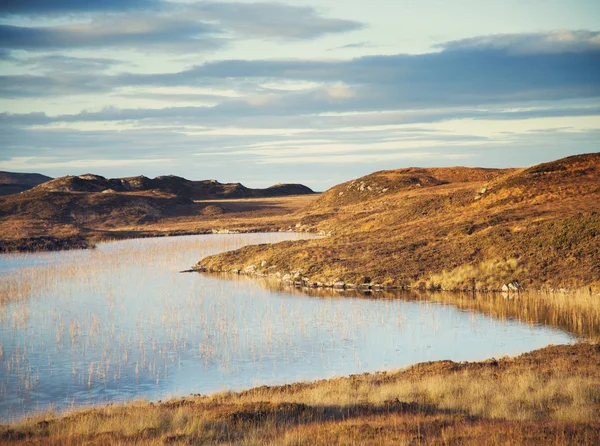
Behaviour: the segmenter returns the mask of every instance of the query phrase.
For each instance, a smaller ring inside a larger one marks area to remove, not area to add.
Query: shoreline
[[[124,240],[186,236],[201,235],[224,234],[288,233],[314,233],[310,231],[301,231],[290,229],[285,230],[268,227],[250,227],[246,228],[234,228],[230,229],[222,228],[215,228],[195,230],[153,231],[127,231],[96,234],[87,237],[81,235],[65,237],[43,236],[28,237],[12,240],[0,240],[0,254],[8,254],[50,252],[56,252],[83,249],[95,249],[98,244]]]
[[[600,396],[597,384],[600,380],[600,345],[592,342],[579,342],[571,345],[552,345],[513,357],[494,358],[469,362],[438,361],[419,363],[400,369],[273,386],[261,386],[238,392],[223,392],[210,395],[193,395],[156,402],[134,401],[123,404],[97,405],[56,414],[50,413],[33,415],[0,427],[0,439],[23,444],[42,441],[47,444],[58,444],[84,442],[111,444],[167,441],[182,444],[188,442],[256,442],[279,443],[290,435],[307,440],[315,438],[318,445],[340,442],[338,428],[342,426],[351,442],[359,444],[394,443],[407,435],[412,436],[418,424],[422,428],[421,440],[426,444],[452,439],[456,442],[472,444],[491,441],[487,434],[506,441],[514,436],[512,443],[593,444],[600,436],[600,423],[594,401]],[[582,400],[570,400],[567,396],[576,382],[590,393]],[[452,397],[458,389],[468,390],[475,385],[482,396]],[[396,431],[369,429],[382,423],[395,427]],[[361,426],[360,431],[367,430],[367,436],[356,435],[353,426]],[[202,427],[217,422],[221,429],[216,431]],[[530,389],[519,390],[521,382],[534,384]],[[547,406],[534,402],[538,399],[555,402]],[[502,392],[505,386],[512,386],[513,392]],[[441,420],[448,430],[440,429]],[[322,435],[314,437],[316,428]],[[185,423],[175,422],[185,418]]]

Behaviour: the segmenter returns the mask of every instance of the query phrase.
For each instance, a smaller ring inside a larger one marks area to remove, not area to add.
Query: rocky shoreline
[[[371,282],[358,284],[347,282],[341,279],[337,279],[325,282],[313,280],[309,277],[304,276],[302,270],[286,272],[276,271],[276,266],[269,266],[266,261],[263,261],[260,266],[254,265],[248,265],[243,270],[235,268],[231,269],[216,269],[208,268],[202,265],[202,260],[189,270],[182,272],[216,273],[220,273],[238,275],[244,275],[257,278],[267,278],[275,281],[283,285],[291,287],[311,289],[324,289],[370,291],[394,291],[409,290],[463,292],[500,292],[508,294],[517,294],[524,290],[517,279],[507,283],[503,284],[497,288],[489,289],[464,288],[460,289],[445,289],[440,286],[430,287],[420,286],[414,287],[405,285],[403,286],[383,283],[375,283]],[[561,289],[560,292],[569,292],[565,289]]]

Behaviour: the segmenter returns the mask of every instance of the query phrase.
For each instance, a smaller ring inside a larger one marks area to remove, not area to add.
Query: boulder
[[[508,283],[502,285],[501,290],[504,292],[517,292],[521,290],[521,287],[519,282],[515,280]]]

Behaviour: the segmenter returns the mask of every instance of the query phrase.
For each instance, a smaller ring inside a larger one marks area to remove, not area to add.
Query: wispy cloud
[[[137,2],[107,2],[104,9],[105,2],[53,1],[47,5],[43,2],[33,1],[21,5],[14,2],[0,10],[0,15],[13,11],[31,14],[46,12],[89,11],[103,11],[67,25],[41,26],[24,26],[20,24],[0,24],[0,50],[22,50],[33,52],[90,48],[120,48],[178,53],[194,53],[212,51],[225,46],[237,38],[292,40],[306,40],[315,39],[331,33],[343,33],[360,29],[364,26],[360,22],[321,16],[313,8],[271,3],[201,2],[197,3]],[[160,6],[160,11],[153,10],[155,6]],[[151,6],[153,11],[146,11]]]
[[[451,41],[436,45],[437,48],[455,51],[500,51],[516,55],[550,54],[572,52],[591,52],[600,53],[600,36],[600,32],[585,30],[558,30],[542,33],[502,34],[475,37]],[[599,53],[595,57],[600,57]]]
[[[162,19],[151,16],[119,16],[109,17],[103,16],[88,23],[72,25],[27,27],[10,25],[0,25],[0,47],[12,50],[40,51],[91,48],[120,48],[141,49],[151,47],[164,50],[179,47],[181,51],[189,50],[202,51],[214,50],[225,45],[226,40],[218,36],[221,31],[212,24],[180,19]]]
[[[366,48],[373,48],[377,46],[375,45],[370,42],[355,42],[357,43],[352,43],[328,49],[328,51],[345,50],[357,49]]]

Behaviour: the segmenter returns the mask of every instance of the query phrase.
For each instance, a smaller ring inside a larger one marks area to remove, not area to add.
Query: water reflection
[[[265,243],[301,237],[294,234],[255,234],[247,235],[220,235],[134,240],[105,244],[94,250],[44,254],[0,256],[0,273],[2,277],[0,315],[0,418],[5,421],[51,407],[61,410],[73,406],[138,398],[161,399],[166,397],[312,379],[399,367],[422,361],[439,359],[470,360],[523,352],[550,344],[571,342],[575,338],[561,331],[508,319],[501,320],[423,299],[365,299],[358,296],[336,299],[296,294],[293,289],[275,289],[258,280],[232,280],[210,275],[178,273],[206,255],[252,243]]]

